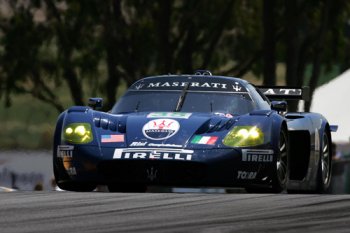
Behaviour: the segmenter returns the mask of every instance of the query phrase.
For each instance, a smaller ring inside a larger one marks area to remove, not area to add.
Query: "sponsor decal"
[[[146,170],[147,174],[147,178],[151,181],[155,180],[157,177],[158,170],[154,169],[154,167],[150,167],[152,168]]]
[[[137,85],[135,85],[135,89],[139,90],[145,85],[141,83]]]
[[[128,146],[132,147],[136,147],[145,146],[147,145],[147,142],[133,142]]]
[[[59,145],[57,148],[57,157],[61,159],[62,159],[62,163],[68,175],[72,176],[77,175],[76,169],[73,165],[73,154],[74,146],[68,145]]]
[[[241,91],[242,87],[240,86],[238,82],[235,82],[235,85],[232,85],[233,90],[235,90],[237,92]]]
[[[284,95],[297,96],[301,96],[302,94],[302,89],[297,89],[279,88],[270,88],[264,89],[266,88],[261,88],[262,91],[264,95]]]
[[[215,112],[214,114],[218,116],[229,118],[233,118],[233,115],[229,113],[225,113]]]
[[[235,92],[247,92],[243,86],[237,82],[233,84],[229,82],[230,83],[210,82],[190,82],[188,86],[192,89],[200,89],[215,90]],[[144,89],[166,89],[170,88],[175,89],[181,89],[187,85],[187,82],[151,82],[144,86],[139,87],[140,88],[139,89],[143,88]],[[134,86],[136,90],[138,87],[139,86]]]
[[[120,142],[124,142],[124,135],[122,134],[115,134],[111,135],[101,135],[101,142],[104,143]]]
[[[259,162],[264,163],[273,162],[273,150],[257,150],[247,149],[243,149],[242,152],[242,161],[245,162]]]
[[[64,157],[62,163],[63,161],[63,165],[66,170],[69,170],[69,168],[73,167],[73,161],[71,160],[74,160],[70,157]]]
[[[67,170],[66,171],[68,175],[72,176],[77,175],[76,168],[74,167],[70,167],[65,169]]]
[[[186,161],[192,160],[193,150],[178,149],[162,148],[119,148],[114,151],[113,159],[146,159],[155,160],[159,159],[168,160],[188,160]]]
[[[57,150],[57,157],[59,158],[63,158],[67,157],[72,158],[73,156],[73,154],[74,146],[68,145],[58,145]]]
[[[153,147],[176,147],[181,148],[182,146],[183,145],[171,144],[163,144],[149,143],[148,146]]]
[[[191,82],[190,85],[190,87],[209,88],[223,89],[227,89],[227,84],[225,83],[217,83],[201,82],[203,83],[197,82]],[[149,83],[147,87],[147,88],[162,87],[182,87],[186,86],[187,82],[159,82],[155,83]]]
[[[175,112],[152,112],[147,115],[147,118],[162,118],[160,117],[169,118],[174,118],[187,119],[193,114],[191,113]]]
[[[144,125],[142,131],[145,137],[154,140],[163,140],[171,137],[177,133],[180,128],[180,124],[175,120],[171,119],[156,119],[150,121]]]
[[[256,178],[257,172],[240,171],[239,171],[237,173],[237,179],[244,180],[252,180]]]
[[[181,148],[182,146],[183,145],[173,144],[159,144],[155,143],[141,142],[133,142],[128,146],[133,147],[141,147],[145,146],[154,147],[176,147]]]
[[[74,158],[65,156],[63,159],[63,165],[67,173],[67,174],[72,176],[77,174],[76,169],[73,164],[73,159]]]
[[[197,135],[192,139],[191,143],[196,144],[201,144],[214,145],[218,138],[217,136],[201,136]]]

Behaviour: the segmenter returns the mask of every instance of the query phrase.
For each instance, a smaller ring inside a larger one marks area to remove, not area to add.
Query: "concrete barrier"
[[[20,190],[52,190],[52,184],[51,184],[53,176],[52,161],[52,151],[0,151],[0,186],[12,188]]]

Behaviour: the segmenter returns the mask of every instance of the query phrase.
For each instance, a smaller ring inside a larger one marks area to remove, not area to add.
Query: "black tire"
[[[286,189],[288,180],[289,180],[289,144],[287,134],[285,130],[281,130],[280,135],[278,146],[279,148],[279,152],[276,163],[276,172],[275,176],[272,180],[272,190],[277,193],[284,191]]]
[[[95,184],[86,183],[78,182],[71,181],[67,179],[61,179],[61,178],[58,171],[57,170],[56,166],[54,164],[54,173],[56,184],[60,189],[68,191],[83,192],[90,192],[96,189],[97,185]]]
[[[326,130],[323,134],[321,143],[320,148],[320,156],[318,166],[317,177],[317,181],[316,193],[326,193],[330,185],[331,179],[331,173],[332,155],[332,151],[330,133]]]
[[[280,135],[278,145],[279,151],[276,162],[276,165],[273,170],[272,182],[272,186],[270,187],[265,188],[253,187],[248,187],[247,186],[246,191],[250,193],[280,193],[286,190],[288,179],[289,181],[289,146],[288,137],[286,131],[287,130],[282,129],[280,133]]]
[[[108,187],[109,191],[112,192],[120,192],[137,193],[143,193],[147,191],[147,186],[142,184],[133,184],[135,185],[127,184],[109,184]]]

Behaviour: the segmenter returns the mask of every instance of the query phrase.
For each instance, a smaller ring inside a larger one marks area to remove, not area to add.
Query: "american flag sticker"
[[[119,142],[124,142],[124,135],[122,134],[115,134],[111,135],[101,135],[101,142],[104,143]]]

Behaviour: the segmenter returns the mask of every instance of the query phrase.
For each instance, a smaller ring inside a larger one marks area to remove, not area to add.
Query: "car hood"
[[[100,123],[94,125],[99,125],[102,130],[96,130],[97,138],[101,138],[100,145],[103,147],[138,147],[161,148],[169,147],[174,148],[205,148],[220,147],[223,138],[234,124],[237,118],[230,115],[219,113],[190,113],[168,112],[148,112],[146,113],[134,113],[115,115],[111,114],[107,114],[103,117],[99,118]],[[101,127],[104,122],[114,123],[114,127],[108,126],[108,130],[102,129],[107,127]],[[114,140],[106,140],[103,138],[110,138],[112,137],[117,138]],[[115,129],[115,131],[109,129],[111,128]]]

